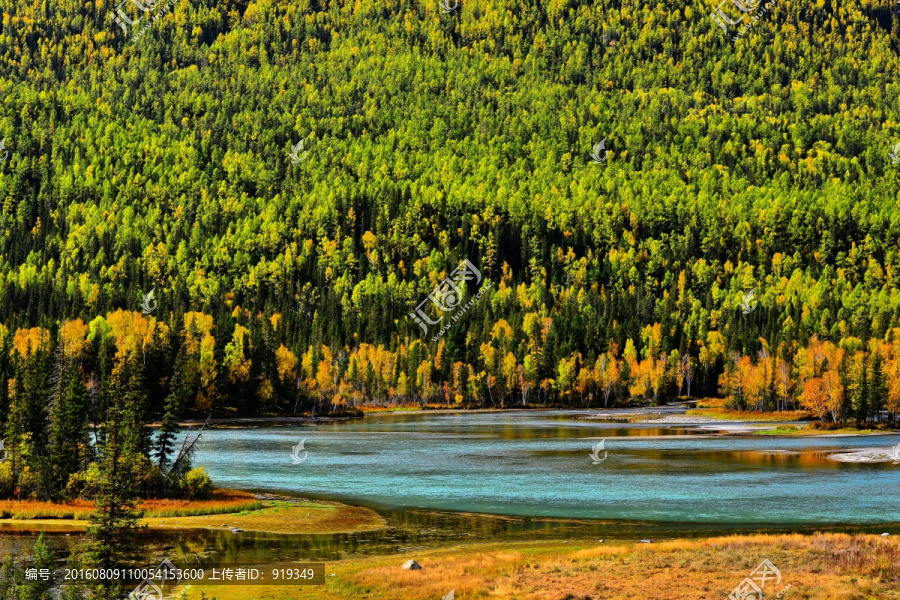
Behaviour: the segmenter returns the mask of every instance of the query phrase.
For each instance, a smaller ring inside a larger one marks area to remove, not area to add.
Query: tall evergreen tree
[[[885,405],[885,399],[887,395],[887,385],[885,375],[883,369],[884,365],[884,361],[880,351],[876,348],[871,354],[870,368],[868,376],[868,390],[869,392],[867,405],[873,420],[877,422],[882,421],[882,412]]]
[[[187,368],[187,361],[182,348],[177,355],[169,393],[164,404],[164,412],[155,442],[155,452],[154,457],[162,475],[163,495],[167,494],[175,487],[177,474],[169,471],[172,461],[171,457],[175,450],[175,441],[178,429],[178,419],[184,408],[191,391],[185,372]]]
[[[90,402],[89,394],[85,385],[79,359],[75,357],[65,357],[61,351],[57,354],[57,378],[50,406],[49,445],[49,461],[52,472],[51,485],[55,495],[61,494],[65,489],[71,475],[86,468],[91,457],[88,415]]]
[[[138,549],[134,539],[134,534],[138,528],[139,513],[136,508],[138,497],[138,481],[142,479],[141,468],[146,466],[146,462],[142,460],[141,447],[144,437],[144,432],[135,431],[136,427],[145,429],[145,423],[136,420],[135,397],[129,386],[121,384],[133,378],[140,382],[137,354],[130,356],[115,376],[124,392],[112,396],[105,412],[105,421],[101,424],[102,442],[98,445],[99,455],[98,465],[100,474],[95,499],[95,512],[90,516],[89,537],[84,554],[86,565],[101,568],[120,566],[133,560],[136,556]],[[101,580],[94,589],[96,596],[103,600],[118,598],[122,595],[119,585],[115,580]]]
[[[49,600],[53,598],[52,589],[55,577],[54,571],[56,566],[53,554],[46,542],[45,535],[42,530],[31,551],[31,563],[30,567],[38,570],[39,576],[32,580],[27,580],[20,586],[18,598],[22,600]],[[41,570],[45,570],[51,574],[47,580],[40,576]]]

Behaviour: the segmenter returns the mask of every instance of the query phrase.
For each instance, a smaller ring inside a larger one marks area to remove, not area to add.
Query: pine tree
[[[10,406],[10,395],[9,380],[13,375],[12,366],[10,363],[10,349],[5,340],[0,339],[0,431],[5,431],[6,423],[8,418]],[[1,335],[3,330],[0,330]]]
[[[157,434],[154,457],[158,466],[164,477],[163,482],[164,489],[160,491],[165,495],[170,492],[176,482],[165,472],[171,463],[171,456],[174,451],[174,443],[178,429],[178,417],[183,410],[190,393],[189,384],[185,377],[186,359],[182,349],[177,355],[169,393],[165,401],[164,412],[160,427]]]
[[[133,536],[138,527],[139,513],[136,508],[138,496],[138,482],[141,478],[140,467],[147,465],[142,460],[141,447],[145,433],[134,428],[146,429],[145,423],[136,419],[137,414],[133,405],[136,400],[134,392],[129,385],[122,385],[123,381],[140,381],[138,357],[134,353],[115,376],[118,381],[115,387],[124,388],[124,393],[112,395],[105,412],[105,421],[101,424],[102,441],[99,445],[99,467],[100,475],[95,501],[95,512],[90,516],[89,539],[85,548],[85,561],[90,567],[105,568],[119,566],[134,559],[138,551]],[[121,592],[116,581],[100,580],[94,590],[97,597],[106,600],[121,597]]]
[[[31,568],[36,568],[39,572],[44,568],[52,574],[48,581],[39,576],[36,580],[26,580],[24,584],[19,587],[19,600],[52,600],[51,588],[53,583],[53,572],[55,568],[55,560],[53,554],[46,542],[43,530],[39,536],[32,549],[32,553],[31,557],[32,561]]]
[[[58,366],[55,385],[50,407],[50,419],[48,448],[50,461],[52,494],[59,495],[64,490],[72,474],[86,467],[90,457],[90,445],[88,427],[89,396],[83,380],[80,362],[77,358],[67,358],[59,351],[56,360]]]
[[[869,359],[869,355],[862,355],[849,377],[851,383],[847,387],[848,393],[851,397],[853,413],[857,423],[857,427],[862,427],[867,423],[869,416],[868,402],[869,400],[869,369],[867,363]]]
[[[887,386],[883,369],[884,361],[879,350],[875,349],[872,353],[868,378],[868,409],[873,416],[874,421],[878,422],[881,421],[881,415],[887,393]]]
[[[21,398],[21,405],[24,413],[21,415],[24,431],[31,434],[31,444],[35,455],[45,455],[47,443],[47,421],[44,408],[50,392],[50,355],[46,348],[39,346],[28,358],[20,358],[19,362],[21,366],[16,378],[22,377]]]
[[[3,562],[2,569],[0,569],[0,600],[18,600],[18,595],[19,587],[24,579],[14,563],[12,555],[8,553]]]
[[[126,422],[125,430],[129,438],[127,442],[129,449],[139,455],[148,456],[151,450],[151,430],[146,426],[149,419],[149,403],[145,381],[143,364],[138,353],[133,351],[128,357],[124,368],[119,371],[116,384],[117,393],[121,398],[123,405],[123,412]]]

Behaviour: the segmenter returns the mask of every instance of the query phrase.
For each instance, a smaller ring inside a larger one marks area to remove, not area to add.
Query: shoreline
[[[386,519],[374,509],[328,500],[318,500],[274,494],[252,494],[255,498],[263,503],[262,507],[253,509],[171,516],[142,516],[139,522],[140,526],[150,531],[210,530],[225,531],[235,534],[246,532],[292,535],[349,534],[379,530],[387,526]],[[0,534],[45,531],[49,533],[64,533],[85,532],[90,523],[86,518],[42,517],[27,519],[11,517],[0,519]]]
[[[207,426],[218,428],[253,428],[265,426],[319,424],[345,422],[375,416],[392,414],[445,415],[506,413],[559,412],[581,413],[580,420],[634,425],[678,426],[691,427],[704,432],[697,435],[716,436],[769,435],[783,437],[855,437],[899,434],[900,429],[878,431],[868,430],[850,431],[844,430],[811,429],[809,421],[771,419],[778,413],[766,413],[760,418],[752,418],[755,414],[748,414],[746,419],[717,418],[713,416],[687,414],[693,409],[683,403],[672,406],[592,409],[540,408],[493,408],[463,409],[441,408],[363,410],[363,414],[350,416],[244,417],[210,418]],[[186,419],[178,422],[178,427],[193,427],[204,424],[206,419]],[[797,428],[796,432],[772,431],[779,426],[792,426]],[[160,426],[160,422],[153,422],[147,425],[155,428]],[[666,436],[643,436],[644,437],[672,437]]]
[[[242,417],[209,419],[208,423],[210,427],[221,426],[243,426],[247,427],[257,424],[285,424],[326,423],[341,422],[364,418],[360,416],[349,416],[319,417],[302,416],[298,417]],[[182,427],[189,427],[202,425],[208,421],[204,419],[186,419],[178,421],[177,426]],[[147,424],[148,427],[157,428],[162,424],[158,421],[154,421]]]
[[[797,534],[809,535],[818,531],[854,534],[881,534],[886,531],[900,535],[900,522],[789,522],[688,521],[645,520],[495,513],[413,507],[392,509],[374,506],[363,501],[351,501],[295,495],[290,492],[262,492],[250,490],[226,490],[249,495],[264,505],[260,508],[217,513],[142,517],[139,522],[149,530],[162,531],[204,530],[229,531],[234,528],[257,533],[313,535],[324,534],[348,534],[374,531],[391,527],[389,522],[396,513],[418,513],[441,519],[470,519],[514,523],[537,523],[579,526],[603,526],[621,530],[625,537],[606,536],[621,541],[641,538],[638,532],[657,533],[664,531],[690,539],[729,535],[764,534],[768,535]],[[90,522],[85,518],[49,517],[27,519],[8,517],[0,519],[0,533],[38,531],[45,528],[49,532],[83,532]]]

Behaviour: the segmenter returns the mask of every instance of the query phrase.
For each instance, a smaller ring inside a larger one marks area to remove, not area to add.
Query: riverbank
[[[353,533],[379,529],[385,526],[384,518],[368,508],[351,506],[337,502],[319,501],[265,495],[261,496],[230,490],[219,490],[220,498],[208,501],[148,501],[141,506],[147,511],[139,523],[151,530],[224,529],[237,533],[248,531],[284,534],[320,534]],[[80,532],[87,530],[89,516],[93,510],[92,504],[85,501],[61,504],[25,501],[3,501],[0,506],[4,518],[0,518],[0,532],[37,532],[43,530],[50,532]]]
[[[648,425],[693,426],[700,430],[716,429],[720,435],[738,435],[819,436],[823,437],[842,436],[892,435],[898,433],[900,429],[858,429],[850,427],[827,429],[816,427],[807,411],[785,411],[770,413],[728,410],[724,406],[724,400],[713,399],[698,402],[699,409],[682,404],[663,407],[650,407],[638,409],[606,409],[585,415],[582,419],[606,422]]]
[[[832,430],[814,428],[810,411],[801,410],[772,412],[738,411],[725,408],[725,400],[715,398],[661,406],[644,406],[621,408],[584,409],[578,418],[603,422],[651,425],[703,426],[722,425],[721,434],[788,435],[825,436],[844,435],[873,435],[897,433],[900,429],[862,430],[847,428]],[[207,427],[219,429],[240,428],[257,428],[304,425],[319,425],[362,420],[383,415],[452,415],[519,413],[534,413],[561,409],[550,407],[470,408],[452,408],[436,405],[403,405],[387,407],[361,407],[358,414],[335,416],[279,416],[233,417],[209,419]],[[180,427],[198,427],[207,421],[190,419],[179,422]],[[794,424],[762,430],[759,425]],[[158,427],[160,423],[149,423],[150,427]]]
[[[362,414],[350,416],[330,416],[324,417],[320,416],[270,417],[244,417],[212,418],[208,420],[202,419],[197,420],[189,419],[178,422],[178,427],[199,427],[207,423],[207,427],[242,427],[251,428],[257,426],[286,425],[321,424],[341,422],[362,418]],[[160,422],[151,422],[146,426],[156,428],[160,426]]]
[[[785,587],[790,590],[786,597],[860,600],[867,598],[900,599],[900,538],[892,536],[834,534],[733,536],[704,539],[607,544],[594,540],[459,545],[439,550],[352,559],[327,563],[325,586],[219,586],[193,584],[187,600],[199,599],[201,593],[218,600],[333,600],[363,598],[371,600],[421,600],[452,597],[506,600],[546,600],[600,598],[605,600],[646,599],[673,600],[719,599],[728,597],[766,559],[779,571],[772,572],[764,588],[767,598],[774,598]],[[403,570],[402,564],[413,558],[423,567],[419,570]]]

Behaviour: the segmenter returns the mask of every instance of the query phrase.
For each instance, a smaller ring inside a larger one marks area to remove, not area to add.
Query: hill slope
[[[257,387],[280,376],[275,348],[283,343],[299,366],[309,349],[307,379],[315,380],[321,344],[352,352],[362,343],[381,344],[404,359],[389,374],[395,384],[403,370],[415,397],[438,396],[441,381],[454,385],[453,363],[472,365],[472,376],[505,369],[508,395],[518,385],[517,366],[551,395],[577,386],[560,362],[572,357],[575,374],[614,345],[654,356],[674,350],[701,358],[701,350],[721,345],[696,384],[713,393],[729,349],[749,353],[786,342],[785,356],[810,340],[883,339],[898,322],[898,168],[887,155],[900,138],[899,19],[884,2],[775,2],[740,40],[722,31],[705,2],[463,2],[448,14],[435,2],[247,2],[196,0],[158,5],[145,16],[146,32],[134,41],[111,19],[112,4],[15,0],[4,15],[0,43],[0,129],[10,156],[0,167],[0,320],[10,329],[41,325],[53,333],[65,319],[93,319],[119,308],[139,310],[140,295],[155,288],[156,318],[169,324],[159,360],[172,363],[188,310],[212,314],[217,376]],[[445,336],[440,347],[407,315],[466,257],[495,285]],[[738,305],[753,288],[760,306],[746,316]],[[294,165],[289,151],[303,139],[306,159]],[[606,160],[594,165],[590,152],[605,139]],[[296,392],[287,383],[268,394],[291,399]],[[351,367],[345,357],[333,363],[342,373]],[[130,2],[119,6],[131,17],[138,15]],[[160,393],[170,375],[160,366]]]

